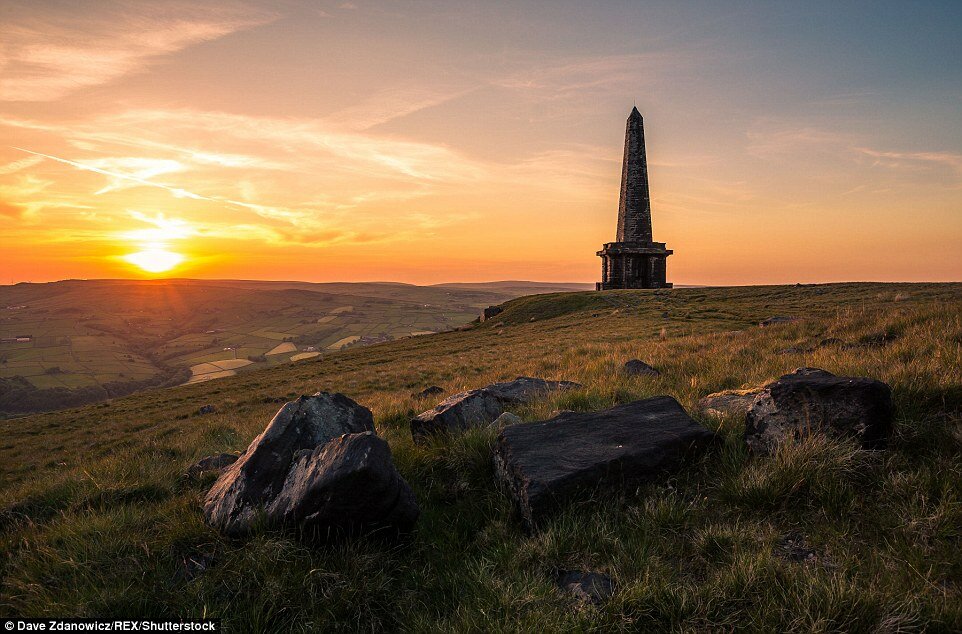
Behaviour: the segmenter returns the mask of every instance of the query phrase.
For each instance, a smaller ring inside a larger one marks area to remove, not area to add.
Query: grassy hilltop
[[[504,631],[607,630],[946,631],[962,630],[962,284],[837,284],[827,285],[548,294],[508,301],[503,315],[469,330],[412,338],[334,353],[322,359],[258,370],[209,383],[154,390],[94,406],[0,422],[0,615],[222,616],[229,631],[312,630]],[[764,458],[748,456],[741,443],[742,421],[698,418],[724,437],[724,443],[673,476],[621,495],[590,498],[571,506],[535,535],[524,533],[508,498],[493,481],[491,457],[496,432],[482,429],[426,446],[413,445],[406,425],[410,415],[435,403],[414,403],[409,394],[435,382],[451,393],[523,374],[582,382],[585,388],[515,411],[527,420],[543,419],[556,409],[592,410],[658,394],[673,394],[691,413],[698,398],[719,389],[755,386],[801,365],[881,379],[891,384],[897,412],[894,438],[887,452],[862,452],[843,442],[812,441]],[[199,505],[214,476],[194,481],[183,475],[192,461],[214,452],[243,450],[287,398],[319,390],[341,391],[374,411],[378,432],[389,441],[398,468],[414,490],[423,511],[415,535],[398,544],[365,539],[322,547],[306,546],[284,534],[269,531],[245,540],[227,540],[204,525]],[[580,607],[554,587],[551,576],[558,567],[608,572],[618,585],[616,595],[601,607]],[[623,362],[636,356],[661,369],[660,377],[629,378],[619,373]],[[815,553],[814,560],[796,561],[786,544],[786,535]],[[800,322],[759,328],[758,321],[776,315],[799,316]],[[215,404],[216,414],[197,416],[199,406]],[[846,342],[819,346],[828,337]]]

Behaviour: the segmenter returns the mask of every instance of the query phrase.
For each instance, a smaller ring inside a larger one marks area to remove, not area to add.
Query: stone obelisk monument
[[[650,201],[643,119],[637,108],[633,108],[627,120],[616,242],[604,244],[603,249],[596,254],[602,258],[602,281],[596,284],[596,290],[621,289],[669,288],[673,285],[666,281],[666,259],[673,251],[666,249],[665,243],[652,242],[652,231]]]

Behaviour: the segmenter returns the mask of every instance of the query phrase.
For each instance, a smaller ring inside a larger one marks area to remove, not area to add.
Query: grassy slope
[[[27,614],[222,616],[234,630],[277,628],[405,629],[409,630],[720,629],[895,631],[923,627],[936,631],[962,628],[962,417],[962,285],[846,285],[559,294],[513,300],[502,316],[470,331],[439,334],[346,351],[323,360],[232,377],[215,383],[148,392],[97,406],[0,422],[0,505],[11,508],[2,519],[0,613]],[[725,444],[676,475],[623,495],[597,497],[572,506],[538,535],[526,535],[491,475],[492,432],[484,430],[426,447],[412,445],[406,427],[412,391],[435,382],[453,391],[523,374],[581,381],[586,388],[518,411],[525,419],[540,419],[556,408],[591,409],[658,394],[672,394],[687,407],[710,391],[756,384],[802,365],[883,379],[892,385],[899,418],[891,450],[868,455],[842,443],[809,443],[766,459],[750,459],[741,447],[739,421],[703,421],[724,435]],[[241,541],[226,540],[204,526],[198,505],[212,478],[192,482],[181,475],[193,460],[213,452],[243,449],[285,398],[319,389],[342,391],[369,407],[423,508],[417,534],[400,546],[368,540],[312,549],[276,532]],[[604,570],[618,582],[618,594],[604,607],[578,609],[551,585],[550,574],[557,567]],[[853,343],[881,332],[899,337],[884,347],[824,347],[805,354],[777,354],[779,350],[835,336]],[[779,536],[797,530],[820,555],[817,565],[787,561],[778,554]],[[664,370],[659,378],[622,378],[620,364],[636,356]],[[798,323],[758,329],[757,320],[777,314],[806,317]],[[194,577],[190,559],[213,558],[209,570]],[[205,402],[219,407],[215,415],[191,416]]]

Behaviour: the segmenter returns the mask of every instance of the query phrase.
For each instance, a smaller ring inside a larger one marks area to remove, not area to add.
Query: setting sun
[[[185,260],[184,256],[164,249],[155,248],[141,251],[124,256],[125,260],[145,271],[152,273],[159,273],[169,271]]]

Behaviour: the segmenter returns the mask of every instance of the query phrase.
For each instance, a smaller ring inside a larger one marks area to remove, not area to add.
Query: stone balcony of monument
[[[672,254],[674,251],[666,249],[666,243],[650,242],[612,242],[603,244],[603,249],[596,254],[600,255],[662,255],[666,256]]]

